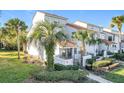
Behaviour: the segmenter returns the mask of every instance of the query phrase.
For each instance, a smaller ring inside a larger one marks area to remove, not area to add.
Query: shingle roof
[[[107,39],[101,39],[103,43],[108,44],[106,45],[110,45],[114,43],[114,42],[106,40]]]
[[[68,41],[70,40],[66,41],[62,41],[60,42],[60,46],[67,47],[72,47],[72,48],[76,47],[76,44],[72,41]]]

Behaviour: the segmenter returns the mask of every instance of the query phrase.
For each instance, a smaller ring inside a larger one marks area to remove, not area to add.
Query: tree
[[[28,42],[27,37],[27,33],[28,32],[24,31],[22,33],[21,31],[20,38],[20,43],[22,46],[23,52],[27,51],[27,48],[26,50],[27,46],[27,40]]]
[[[112,23],[111,21],[110,27],[112,28],[116,26],[118,30],[119,38],[118,37],[119,46],[120,54],[121,52],[121,36],[122,30],[122,26],[124,22],[124,16],[117,16],[112,18]]]
[[[0,30],[0,42],[3,46],[4,44],[4,48],[9,49],[10,48],[11,49],[15,44],[14,45],[15,38],[14,38],[12,33],[8,33],[10,32],[4,27],[1,27]]]
[[[86,51],[85,47],[86,45],[85,44],[89,42],[90,39],[93,34],[91,31],[83,30],[78,30],[80,31],[75,31],[77,32],[73,33],[72,38],[77,40],[81,41],[80,51],[81,53],[81,67],[83,64],[83,56],[84,56]]]
[[[15,32],[16,33],[17,41],[18,55],[18,59],[20,59],[20,34],[22,31],[26,31],[27,27],[27,26],[24,21],[19,20],[21,19],[16,18],[8,20],[7,24],[6,22],[5,24],[6,30],[7,28],[10,32],[11,30],[13,34]]]
[[[95,46],[97,42],[95,38],[92,36],[91,37],[88,42],[89,45],[93,45],[94,47],[94,51],[96,52]]]
[[[52,71],[54,68],[54,57],[55,45],[60,42],[67,39],[67,37],[63,30],[63,27],[58,25],[59,24],[54,24],[47,21],[43,21],[45,22],[38,22],[34,28],[34,29],[32,33],[29,38],[31,43],[33,40],[35,43],[40,42],[40,45],[43,46],[46,52],[47,60],[48,64],[47,65],[48,70]],[[57,29],[61,30],[59,31],[55,30]]]
[[[98,38],[96,39],[96,43],[98,46],[98,54],[100,51],[100,45],[102,42],[102,40]]]

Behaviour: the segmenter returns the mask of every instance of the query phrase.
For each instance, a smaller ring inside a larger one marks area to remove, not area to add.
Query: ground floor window
[[[60,53],[60,57],[68,59],[68,58],[72,58],[72,48],[61,48],[59,49]]]

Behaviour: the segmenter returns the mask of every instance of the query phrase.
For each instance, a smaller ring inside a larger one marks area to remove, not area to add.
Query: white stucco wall
[[[33,19],[32,24],[33,26],[36,25],[37,22],[41,22],[44,21],[45,15],[44,13],[40,12],[36,12],[36,13]]]
[[[53,14],[53,17],[51,14],[49,17],[49,14],[45,14],[44,12],[36,12],[36,13],[33,18],[32,25],[32,26],[28,34],[28,37],[30,37],[30,36],[33,31],[33,29],[38,22],[41,22],[46,20],[52,23],[54,23],[54,21],[60,22],[59,23],[59,25],[64,26],[67,22],[67,20],[62,18],[62,20],[59,16],[57,19],[57,15],[55,18]],[[43,60],[47,61],[46,60],[46,54],[44,49],[42,46],[39,50],[38,47],[38,43],[36,46],[34,42],[32,42],[32,43],[28,45],[28,49],[27,49],[29,54],[35,56],[40,56],[41,57],[42,55]],[[57,45],[55,49],[55,55],[59,55],[59,46]],[[61,29],[58,29],[57,27],[56,31],[60,31]],[[63,30],[65,30],[66,32],[66,30],[64,27]]]

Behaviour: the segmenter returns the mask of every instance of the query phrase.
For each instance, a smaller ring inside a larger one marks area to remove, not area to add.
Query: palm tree
[[[83,54],[84,56],[86,51],[85,46],[87,45],[84,45],[88,42],[89,42],[90,39],[92,34],[91,31],[84,30],[80,30],[78,31],[74,33],[73,32],[72,38],[77,40],[81,41],[80,51],[81,53],[81,67],[83,64]]]
[[[93,37],[89,39],[88,43],[89,45],[93,45],[94,47],[94,51],[96,52],[95,46],[97,42],[96,39],[94,39]]]
[[[13,32],[14,33],[15,32],[17,37],[17,41],[18,55],[18,59],[20,59],[20,34],[21,32],[26,30],[27,28],[27,27],[24,21],[19,20],[21,19],[15,18],[13,19],[8,20],[7,24],[6,22],[5,25],[5,26],[8,30]]]
[[[22,33],[21,31],[20,38],[20,43],[22,46],[23,52],[28,51],[26,50],[27,46],[27,32],[23,31]]]
[[[28,57],[27,46],[28,39],[27,41],[27,33],[28,32],[24,31],[22,33],[21,31],[20,38],[20,43],[22,46],[22,47],[24,54],[24,62],[27,63],[28,61],[27,62]]]
[[[122,30],[122,26],[124,22],[124,16],[117,16],[112,18],[112,23],[111,21],[110,27],[112,28],[116,26],[118,30],[119,34],[118,43],[119,41],[119,49],[121,54],[121,36]]]
[[[100,45],[102,42],[102,40],[98,38],[96,39],[96,43],[98,46],[98,54],[100,51]]]
[[[5,27],[1,27],[0,30],[0,43],[2,43],[2,44],[6,43],[6,46],[8,42],[9,44],[9,42],[12,37],[12,36],[7,30]],[[4,45],[4,47],[5,47],[5,46]]]
[[[29,38],[31,43],[33,40],[36,44],[36,42],[40,42],[40,45],[43,46],[46,52],[47,60],[48,64],[47,65],[48,70],[52,71],[54,68],[54,57],[55,45],[60,42],[67,39],[67,37],[62,28],[63,28],[63,27],[56,24],[51,23],[47,21],[43,21],[45,22],[38,22],[34,28],[33,32]],[[58,28],[60,28],[60,31],[55,30]]]

